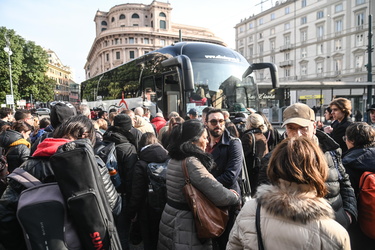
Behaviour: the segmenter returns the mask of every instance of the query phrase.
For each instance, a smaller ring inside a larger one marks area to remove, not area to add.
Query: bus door
[[[161,77],[157,78],[154,76],[149,76],[142,78],[141,87],[142,94],[141,94],[143,106],[149,108],[154,117],[157,112],[161,112],[159,107],[160,103],[158,101],[158,92],[160,95],[160,88],[158,89],[157,85],[161,85],[162,84],[157,84],[157,81],[161,82]]]
[[[169,72],[164,75],[164,97],[165,99],[163,109],[164,115],[167,116],[170,112],[174,111],[180,113],[180,115],[182,111],[181,108],[181,91],[179,78],[177,72]]]

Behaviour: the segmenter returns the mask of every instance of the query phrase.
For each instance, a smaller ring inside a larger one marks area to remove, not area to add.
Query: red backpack
[[[374,228],[375,222],[375,172],[364,172],[360,179],[359,187],[358,206],[358,219],[360,227],[364,234],[373,239],[375,239],[375,232]]]

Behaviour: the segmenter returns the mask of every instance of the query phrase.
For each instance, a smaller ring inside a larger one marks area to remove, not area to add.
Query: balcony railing
[[[293,46],[292,44],[286,44],[288,45],[284,45],[280,47],[280,52],[288,50],[290,50],[294,47]]]
[[[279,66],[282,67],[286,67],[293,66],[293,60],[288,60],[286,61],[280,62]]]

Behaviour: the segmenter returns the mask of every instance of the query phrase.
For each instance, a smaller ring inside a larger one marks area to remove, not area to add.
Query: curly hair
[[[354,122],[347,127],[345,135],[346,135],[347,139],[348,140],[352,142],[354,147],[357,147],[366,148],[375,146],[375,129],[366,123],[364,122]]]
[[[351,101],[345,98],[334,98],[329,105],[329,106],[331,109],[333,104],[334,105],[338,107],[341,111],[342,112],[344,113],[346,117],[350,116],[352,112],[351,113],[352,108]]]

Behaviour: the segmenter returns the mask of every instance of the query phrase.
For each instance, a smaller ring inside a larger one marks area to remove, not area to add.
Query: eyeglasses
[[[221,125],[225,123],[225,120],[224,119],[216,120],[217,119],[213,119],[207,122],[211,123],[211,125],[215,126],[219,123]]]
[[[343,136],[342,138],[345,143],[347,140],[347,136]]]

